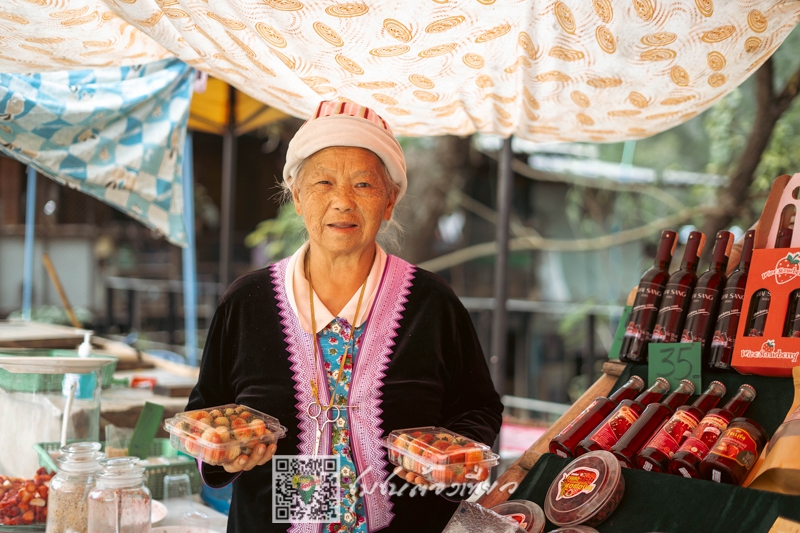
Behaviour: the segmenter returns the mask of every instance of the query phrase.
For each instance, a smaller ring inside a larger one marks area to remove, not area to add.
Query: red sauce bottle
[[[660,472],[666,472],[670,460],[678,450],[681,444],[695,429],[709,409],[715,407],[721,398],[726,392],[725,386],[720,381],[712,381],[706,391],[690,406],[684,406],[678,409],[673,415],[658,431],[640,452],[637,457],[637,465],[644,470]]]
[[[663,378],[657,378],[653,385],[634,400],[624,400],[584,439],[578,445],[575,450],[575,455],[579,456],[590,451],[603,450],[609,450],[625,433],[635,422],[648,405],[659,401],[670,389],[669,383]]]
[[[669,229],[662,232],[654,265],[644,273],[640,281],[620,351],[620,359],[624,362],[647,362],[646,348],[656,321],[664,290],[669,277],[668,270],[677,241],[677,234]]]
[[[632,399],[644,389],[644,381],[638,376],[632,376],[629,381],[608,397],[598,397],[558,434],[550,441],[549,448],[550,452],[565,458],[573,457],[576,445],[583,439],[604,420],[609,413],[622,401]]]
[[[745,233],[740,264],[728,279],[721,297],[719,311],[713,334],[710,351],[710,366],[715,368],[724,370],[729,369],[742,308],[750,263],[752,258],[755,235],[755,230],[750,230]]]
[[[762,289],[755,292],[751,299],[745,332],[745,336],[763,336],[770,305],[771,301],[771,293],[766,289]],[[788,248],[791,244],[793,232],[792,228],[783,228],[778,233],[776,241],[775,248]]]
[[[623,467],[636,468],[635,460],[637,452],[641,449],[661,426],[666,419],[694,393],[694,386],[691,381],[682,380],[677,389],[670,394],[663,402],[649,404],[631,427],[610,450],[615,456]]]
[[[719,303],[726,280],[726,270],[733,242],[733,235],[729,232],[724,230],[717,233],[715,244],[712,254],[711,263],[707,271],[700,276],[695,287],[680,342],[689,343],[700,342],[704,362],[708,361],[708,349],[710,345],[713,328],[717,318]]]
[[[719,437],[733,419],[742,416],[756,396],[756,390],[749,384],[743,384],[738,390],[735,396],[721,409],[712,409],[700,422],[690,435],[682,444],[668,464],[668,473],[694,478],[700,478],[699,467],[702,460],[707,456]]]
[[[705,243],[705,235],[698,231],[692,231],[689,235],[683,256],[680,268],[670,276],[665,288],[657,318],[651,337],[650,343],[674,343],[679,341],[693,291],[698,279],[696,272],[700,256]]]

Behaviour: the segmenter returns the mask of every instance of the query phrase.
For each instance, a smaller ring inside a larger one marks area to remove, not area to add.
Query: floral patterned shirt
[[[365,323],[355,329],[355,343],[352,355],[350,351],[353,328],[345,318],[336,317],[322,330],[317,334],[324,359],[324,366],[327,374],[329,391],[334,405],[346,405],[354,360],[358,353]],[[328,524],[325,530],[330,533],[367,533],[363,498],[358,495],[358,488],[355,483],[357,474],[350,447],[349,412],[343,409],[340,418],[332,427],[332,452],[340,457],[341,503],[341,522]],[[339,368],[345,353],[344,375],[337,385]]]

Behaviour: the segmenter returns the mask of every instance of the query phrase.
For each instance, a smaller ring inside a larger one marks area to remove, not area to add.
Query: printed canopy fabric
[[[230,83],[262,101],[296,116],[308,117],[321,99],[349,99],[375,108],[400,135],[470,134],[475,131],[516,136],[534,141],[612,141],[649,136],[690,119],[737,86],[772,54],[800,19],[800,0],[378,0],[356,3],[325,0],[83,0],[60,1],[6,0],[0,23],[2,31],[0,69],[63,68],[63,62],[32,45],[21,33],[41,24],[69,26],[52,34],[68,40],[58,43],[60,57],[79,57],[89,47],[80,17],[92,17],[92,28],[110,48],[158,56],[163,47],[191,65]],[[103,29],[104,23],[119,25],[116,15],[150,37],[152,49],[130,28]],[[128,38],[116,36],[123,29]]]
[[[142,66],[124,67],[31,74],[0,74],[0,151],[29,165],[57,181],[96,197],[128,214],[180,246],[186,246],[186,235],[183,217],[181,163],[194,74],[194,69],[176,59],[168,59]]]

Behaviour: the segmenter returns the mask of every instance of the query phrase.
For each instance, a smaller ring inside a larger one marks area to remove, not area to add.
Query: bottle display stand
[[[701,480],[638,470],[623,469],[626,487],[621,504],[608,520],[595,528],[601,533],[660,531],[667,533],[681,531],[725,532],[738,531],[767,532],[779,516],[800,522],[800,496],[790,496]],[[480,497],[479,504],[489,507],[508,499],[526,499],[543,506],[546,493],[555,476],[570,462],[548,452],[548,442],[598,396],[607,396],[636,374],[647,381],[647,366],[610,362],[605,364],[603,374],[577,402],[518,460],[499,477],[493,490]],[[735,372],[707,373],[703,377],[703,389],[714,379],[723,382],[729,391],[736,391],[741,384],[750,383],[759,393],[747,413],[747,417],[759,421],[771,438],[792,405],[794,391],[792,378],[741,375]],[[546,532],[554,527],[549,523]],[[507,490],[516,487],[512,494]]]

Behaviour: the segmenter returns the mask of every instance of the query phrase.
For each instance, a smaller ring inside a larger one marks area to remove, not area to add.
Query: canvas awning
[[[374,107],[400,135],[469,134],[476,131],[539,141],[611,141],[647,137],[681,123],[702,112],[748,77],[773,53],[800,18],[800,2],[793,0],[683,0],[663,1],[559,0],[547,3],[518,0],[377,0],[365,4],[321,0],[235,0],[209,3],[190,0],[71,0],[69,4],[7,0],[0,15],[0,71],[12,72],[141,63],[172,55],[238,88],[261,102],[298,117],[308,117],[320,99],[349,99]]]

